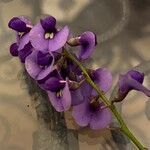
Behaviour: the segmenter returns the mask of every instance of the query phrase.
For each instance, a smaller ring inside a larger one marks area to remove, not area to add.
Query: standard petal
[[[57,51],[64,46],[67,41],[69,33],[69,29],[68,26],[66,26],[63,28],[55,34],[54,38],[49,40],[49,51],[53,52],[51,51]]]
[[[87,127],[90,122],[91,118],[91,113],[89,109],[88,103],[85,99],[84,102],[78,105],[74,106],[73,107],[72,113],[74,120],[75,118],[76,123],[80,125],[81,126],[85,127],[86,125]]]
[[[47,77],[45,76],[47,76],[53,71],[56,69],[56,66],[54,66],[54,56],[53,59],[50,65],[46,68],[42,69],[37,78],[37,80],[41,80],[45,78]]]
[[[56,94],[56,92],[47,91],[49,99],[52,105],[56,110],[56,111],[61,112],[65,111],[64,110],[63,104],[62,103],[62,99],[57,97]]]
[[[29,33],[24,34],[22,37],[19,38],[18,45],[19,45],[18,50],[20,50],[24,48],[26,44],[30,43],[29,42]]]
[[[36,50],[45,51],[48,49],[48,45],[49,41],[48,43],[49,40],[44,37],[45,36],[45,32],[43,28],[39,22],[38,24],[34,26],[31,30],[29,34],[29,38],[31,43]]]
[[[98,129],[102,129],[105,128],[111,123],[112,119],[112,115],[109,109],[107,108],[99,109],[103,106],[101,104],[98,111],[97,109],[96,112],[92,114],[91,120],[90,123],[90,128],[92,129],[96,129],[94,130]]]
[[[36,79],[38,75],[41,71],[42,70],[37,63],[37,55],[38,51],[34,51],[26,58],[25,63],[25,67],[27,71],[32,78]]]
[[[61,92],[62,92],[60,97],[56,96],[56,92],[47,91],[49,98],[50,101],[52,105],[56,110],[56,111],[61,112],[69,110],[71,106],[71,95],[69,89],[67,81],[66,84],[64,88]]]
[[[27,43],[23,49],[18,51],[18,55],[22,63],[24,63],[27,56],[31,54],[32,52],[32,47],[30,43],[28,43],[28,45]]]
[[[93,77],[92,77],[95,83],[100,87],[102,91],[106,92],[109,91],[110,87],[111,89],[112,81],[112,76],[109,70],[105,68],[100,68],[96,70],[95,70],[93,74]],[[96,93],[96,92],[93,88],[92,94],[95,95]]]
[[[81,92],[81,89],[80,88],[76,90],[72,90],[71,92],[72,100],[72,106],[78,105],[82,103],[84,100],[83,96]]]
[[[82,33],[79,39],[80,44],[81,48],[79,54],[79,59],[83,60],[89,58],[94,50],[95,48],[96,42],[97,44],[96,40],[96,36],[93,32],[87,31],[88,32],[84,32],[83,35]]]

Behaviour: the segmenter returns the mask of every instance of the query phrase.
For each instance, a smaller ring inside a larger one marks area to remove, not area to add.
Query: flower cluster
[[[127,95],[130,91],[135,90],[139,91],[143,93],[147,96],[150,97],[150,90],[143,86],[142,84],[144,80],[144,73],[139,72],[135,70],[131,70],[129,71],[125,74],[124,75],[120,75],[118,83],[118,90],[117,94],[114,99],[113,102],[118,102],[123,100]]]
[[[93,32],[87,31],[83,33],[76,37],[71,37],[70,31],[67,25],[60,29],[57,27],[56,20],[53,16],[47,16],[43,18],[34,26],[29,19],[25,17],[21,16],[19,17],[15,17],[10,20],[8,26],[16,32],[16,41],[10,47],[10,52],[12,56],[19,57],[20,61],[24,64],[26,69],[28,73],[37,83],[41,88],[47,92],[50,101],[53,107],[59,112],[70,110],[72,107],[72,115],[75,120],[79,125],[83,127],[88,126],[93,129],[99,129],[106,128],[111,122],[112,116],[110,111],[108,107],[101,100],[98,94],[95,90],[86,80],[81,70],[77,64],[69,59],[65,54],[66,49],[78,48],[78,50],[73,53],[73,51],[69,52],[79,61],[84,61],[89,58],[94,50],[97,43],[96,35]],[[132,70],[125,75],[121,75],[118,84],[119,88],[117,97],[115,97],[115,101],[120,101],[125,98],[129,91],[133,89],[144,92],[148,96],[150,96],[150,91],[143,86],[142,84],[144,77],[142,73]],[[104,93],[108,92],[112,84],[112,76],[108,69],[104,68],[99,68],[95,70],[87,69],[90,77],[94,82]]]

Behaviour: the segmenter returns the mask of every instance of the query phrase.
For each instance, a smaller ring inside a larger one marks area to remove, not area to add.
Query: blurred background
[[[119,74],[124,72],[131,68],[141,64],[146,64],[148,68],[150,64],[150,0],[0,0],[0,150],[32,150],[33,144],[33,134],[38,128],[38,124],[35,110],[27,91],[27,87],[23,80],[22,71],[22,67],[18,59],[12,58],[9,53],[9,47],[12,42],[14,42],[15,38],[14,32],[8,29],[7,22],[14,16],[24,15],[30,17],[36,23],[38,19],[42,14],[50,14],[57,18],[58,22],[58,25],[68,24],[74,36],[84,31],[90,30],[96,33],[98,37],[98,45],[89,63],[94,68],[102,66],[108,67],[112,71],[114,79],[114,85],[116,84]],[[122,114],[127,123],[130,128],[145,146],[150,147],[150,102],[147,97],[140,93],[133,92],[131,92],[123,103],[122,108]],[[98,137],[90,136],[83,132],[79,133],[79,146],[81,150],[83,149],[104,150],[100,147]],[[150,88],[150,69],[147,73],[144,84]]]

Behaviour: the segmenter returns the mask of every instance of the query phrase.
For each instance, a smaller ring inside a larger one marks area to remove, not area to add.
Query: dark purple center
[[[37,64],[41,66],[47,66],[52,63],[53,57],[48,53],[42,53],[40,50],[37,55]]]
[[[52,77],[48,79],[44,84],[44,88],[47,90],[49,90],[53,92],[57,92],[64,88],[65,84],[65,82],[61,82],[61,80],[55,77]]]
[[[12,56],[18,56],[18,47],[17,43],[13,43],[10,47],[10,52]]]
[[[28,26],[24,21],[17,17],[13,17],[9,22],[8,26],[10,26],[8,27],[18,32],[22,32],[20,33],[25,32],[26,32],[26,33],[30,31],[31,29],[32,28]]]

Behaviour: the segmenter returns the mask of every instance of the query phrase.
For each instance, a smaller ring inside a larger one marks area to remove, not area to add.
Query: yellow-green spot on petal
[[[62,98],[62,91],[61,90],[57,92],[56,93],[56,97],[60,98],[61,96]]]
[[[22,37],[24,33],[25,32],[18,32],[19,37]]]
[[[45,39],[52,39],[54,37],[54,33],[45,33]]]
[[[50,33],[50,38],[51,40],[54,36],[54,33]]]

